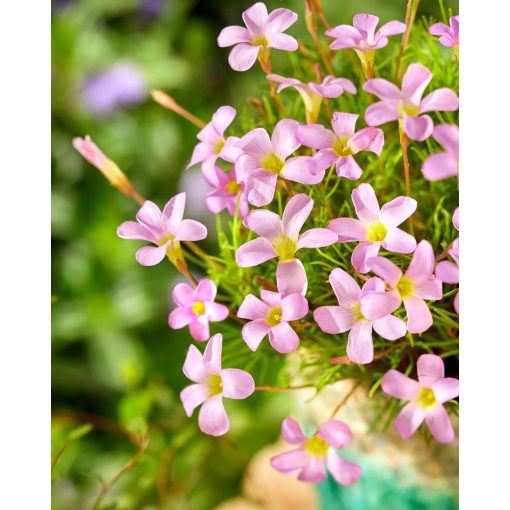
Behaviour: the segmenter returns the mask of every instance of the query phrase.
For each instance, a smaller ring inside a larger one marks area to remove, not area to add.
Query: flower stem
[[[408,44],[412,27],[413,26],[420,0],[408,0],[405,19],[406,29],[402,38],[399,54],[397,60],[396,70],[395,75],[395,81],[400,78],[401,70],[401,65],[403,56],[405,49]]]
[[[339,403],[335,408],[332,413],[329,419],[333,419],[340,410],[348,401],[354,393],[361,383],[361,381],[359,381],[355,383],[351,389]]]
[[[151,93],[152,98],[159,104],[166,108],[171,110],[195,125],[201,129],[205,127],[206,123],[200,119],[184,108],[177,104],[173,98],[167,94],[161,91],[157,90],[153,90]]]
[[[405,133],[401,125],[399,131],[400,135],[400,142],[402,150],[402,157],[404,168],[404,172],[406,191],[406,196],[411,197],[410,167],[408,156],[408,149],[409,139]],[[410,232],[411,235],[414,235],[414,220],[412,214],[408,220]]]
[[[293,390],[297,390],[316,387],[315,386],[314,384],[303,384],[305,385],[291,386],[280,386],[282,387],[274,386],[256,386],[254,391],[276,392],[289,391]]]

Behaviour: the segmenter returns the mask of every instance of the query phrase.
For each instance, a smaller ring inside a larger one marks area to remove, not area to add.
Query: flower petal
[[[369,292],[361,296],[360,301],[360,308],[361,312],[366,319],[373,320],[381,319],[387,316],[396,310],[400,306],[401,300],[396,294],[395,292]]]
[[[400,118],[397,102],[382,101],[369,105],[367,108],[364,115],[365,121],[368,126],[378,126],[385,123],[396,120]]]
[[[298,293],[305,295],[308,284],[306,273],[303,264],[297,258],[289,262],[278,261],[276,272],[277,287],[280,292],[285,295],[289,294]]]
[[[356,271],[362,274],[366,273],[370,270],[370,266],[367,260],[372,259],[378,255],[380,248],[380,243],[366,242],[361,242],[353,251],[351,258],[351,262]]]
[[[398,318],[393,315],[388,315],[380,319],[375,320],[373,323],[373,328],[379,336],[388,340],[395,340],[402,337],[406,334],[407,328],[405,322],[399,318]]]
[[[357,14],[353,17],[353,26],[361,32],[366,39],[372,40],[374,36],[376,27],[379,22],[379,18],[374,15],[361,13]]]
[[[297,238],[302,227],[313,209],[314,201],[308,196],[304,194],[295,194],[288,202],[284,210],[282,217],[284,232],[289,236],[293,238]]]
[[[333,132],[330,130],[319,124],[310,124],[306,125],[300,125],[296,131],[296,138],[301,144],[312,148],[319,149],[330,148],[333,144]]]
[[[245,226],[260,236],[272,241],[283,235],[283,226],[280,217],[275,213],[271,211],[262,209],[251,211],[244,221]]]
[[[257,2],[251,6],[242,13],[242,17],[245,24],[248,29],[252,35],[257,34],[263,33],[265,27],[268,20],[268,12],[266,7],[263,2]]]
[[[313,313],[315,322],[316,322],[321,330],[330,334],[338,334],[349,330],[353,326],[355,319],[353,312],[349,309],[341,306],[323,306],[316,309]]]
[[[281,430],[282,436],[285,442],[292,444],[299,444],[305,441],[306,439],[298,422],[290,417],[284,419],[282,423]]]
[[[207,375],[207,370],[203,360],[202,354],[195,345],[190,345],[188,349],[187,355],[185,361],[183,365],[183,372],[187,378],[197,383],[201,383]]]
[[[455,439],[455,434],[448,415],[443,406],[439,405],[428,412],[425,417],[426,422],[434,439],[441,443],[452,443]]]
[[[401,91],[396,85],[385,79],[379,78],[375,78],[373,79],[367,80],[363,86],[363,90],[367,92],[375,95],[383,100],[398,101],[401,99]]]
[[[276,33],[279,33],[284,31],[297,21],[298,15],[294,12],[288,9],[284,8],[278,8],[269,13],[269,14],[265,28],[266,35],[270,36]]]
[[[154,203],[147,199],[143,204],[139,210],[136,215],[136,220],[142,225],[152,232],[155,236],[159,236],[162,232],[162,214],[158,206]],[[174,201],[178,195],[177,195],[171,199],[170,202]]]
[[[272,327],[269,331],[269,341],[272,347],[277,351],[281,353],[288,353],[293,352],[299,347],[299,338],[297,334],[287,322],[281,322],[276,326]]]
[[[278,176],[275,174],[269,173],[261,169],[255,169],[251,174],[246,181],[245,192],[249,203],[259,207],[269,204],[273,199],[276,187]]]
[[[217,289],[215,283],[210,279],[201,279],[197,287],[194,291],[193,298],[197,301],[214,301],[216,295]]]
[[[383,257],[378,256],[367,260],[367,265],[369,266],[370,270],[387,282],[391,287],[395,287],[402,275],[401,270],[393,263],[387,259]]]
[[[221,394],[216,396],[212,397],[205,401],[202,406],[199,413],[198,422],[200,430],[206,434],[213,436],[220,436],[225,434],[229,428],[229,420],[224,407]]]
[[[376,195],[371,185],[367,183],[363,183],[353,190],[351,195],[353,204],[355,208],[358,218],[364,223],[369,223],[377,221],[380,215],[380,210]]]
[[[189,331],[191,335],[195,340],[200,341],[207,341],[210,336],[209,321],[206,316],[200,316],[194,321],[190,323],[189,327]]]
[[[255,128],[242,137],[237,143],[237,147],[254,158],[261,159],[271,153],[271,143],[270,138],[266,130],[262,128]]]
[[[221,334],[219,333],[212,336],[207,345],[204,353],[203,360],[209,371],[213,373],[219,373],[221,369],[222,342],[223,339]]]
[[[363,223],[357,219],[349,218],[337,218],[330,221],[328,228],[338,235],[338,242],[342,243],[344,242],[361,241],[366,240],[366,229]]]
[[[327,479],[327,476],[324,461],[322,458],[315,456],[309,456],[308,461],[304,468],[301,471],[298,476],[299,480],[308,482],[317,483],[321,482]]]
[[[266,317],[269,310],[269,306],[258,298],[252,294],[248,294],[244,299],[239,308],[237,316],[240,318],[252,320],[261,319]]]
[[[431,135],[433,131],[433,124],[432,120],[428,115],[418,116],[410,116],[404,115],[404,130],[407,136],[412,140],[423,141]]]
[[[362,472],[361,468],[357,465],[341,457],[333,451],[330,450],[327,455],[327,466],[331,474],[337,483],[346,486],[352,485],[358,481]]]
[[[181,224],[183,220],[183,217],[186,200],[186,192],[181,192],[170,199],[164,207],[161,220],[163,221],[167,231],[173,234],[176,234],[178,228]]]
[[[417,201],[409,197],[400,196],[383,205],[381,209],[381,220],[388,226],[395,227],[401,224],[415,212],[417,207]]]
[[[306,231],[298,237],[297,250],[304,248],[319,248],[329,246],[334,243],[338,241],[338,236],[332,231],[326,228],[313,228]]]
[[[247,323],[243,326],[242,331],[242,335],[243,339],[250,349],[255,352],[263,339],[269,332],[270,328],[265,319],[260,318]]]
[[[348,357],[354,362],[360,364],[372,363],[374,351],[372,337],[372,323],[358,319],[353,325],[348,336],[347,351]]]
[[[339,25],[325,32],[327,36],[336,38],[330,45],[330,49],[339,49],[354,48],[358,46],[362,38],[358,30],[352,26],[346,25]]]
[[[363,172],[361,168],[352,156],[346,157],[338,157],[336,164],[336,172],[339,177],[343,177],[352,180],[356,180],[360,178]]]
[[[234,46],[229,55],[228,60],[231,67],[236,71],[240,72],[245,71],[251,68],[257,59],[260,50],[260,46],[253,46],[247,43],[241,43]]]
[[[149,230],[144,226],[134,221],[125,221],[118,227],[117,231],[117,235],[122,238],[126,239],[135,240],[144,240],[155,243],[157,242],[157,240],[150,230]]]
[[[190,418],[193,413],[194,409],[206,401],[209,395],[209,390],[206,385],[202,384],[194,384],[184,388],[180,394],[180,398],[182,403],[185,410],[186,415]]]
[[[228,317],[229,311],[228,307],[223,304],[211,302],[206,302],[205,305],[206,310],[205,314],[211,322],[220,322],[224,320]]]
[[[250,396],[255,390],[254,378],[246,371],[238,369],[228,368],[230,369],[223,369],[220,373],[223,391],[222,390],[223,397],[233,399],[244,399]]]
[[[300,156],[294,157],[286,161],[282,171],[281,172],[281,176],[289,180],[303,184],[316,184],[322,181],[325,173],[317,164],[317,158],[306,156]]]
[[[445,283],[451,284],[455,284],[459,283],[459,267],[451,261],[442,261],[437,264],[435,272],[437,278]]]
[[[431,327],[433,323],[433,319],[430,311],[424,300],[418,297],[413,296],[404,300],[404,304],[407,314],[407,327],[409,332],[418,334],[422,333]]]
[[[419,105],[424,91],[432,79],[432,73],[424,66],[418,63],[414,63],[409,65],[402,81],[402,95],[406,101],[414,105]]]
[[[355,154],[361,151],[370,151],[380,156],[382,149],[384,142],[384,134],[382,130],[374,127],[368,127],[360,130],[351,137],[348,144]]]
[[[454,399],[459,396],[459,380],[455,378],[448,377],[439,380],[434,383],[432,387],[436,401],[440,404],[450,400]]]
[[[291,321],[298,320],[304,317],[308,312],[308,303],[305,297],[300,293],[294,293],[284,297],[281,301],[282,317],[282,321]]]
[[[440,88],[430,93],[421,101],[420,108],[420,113],[423,113],[433,111],[456,111],[459,107],[459,99],[456,93],[452,90],[448,88]]]
[[[433,275],[435,260],[432,246],[428,241],[422,240],[417,246],[412,259],[405,274],[405,276],[413,280],[420,281],[428,279]]]
[[[453,176],[457,176],[459,173],[459,161],[449,153],[433,153],[424,162],[422,166],[423,175],[427,180],[432,181],[441,180]]]
[[[330,274],[329,281],[340,305],[345,307],[349,307],[358,301],[361,290],[358,284],[350,274],[340,268],[335,268]]]
[[[424,409],[411,402],[404,407],[395,420],[393,424],[395,428],[403,439],[409,439],[417,430],[425,418],[425,414]]]
[[[298,448],[272,457],[270,461],[273,468],[282,473],[289,474],[295,471],[303,469],[308,462],[309,457],[303,448]]]
[[[289,156],[300,147],[300,142],[297,141],[296,136],[296,131],[300,123],[292,119],[281,119],[276,125],[273,131],[271,141],[272,152],[285,160]]]
[[[442,281],[438,278],[431,277],[431,279],[419,282],[415,282],[414,288],[416,296],[426,300],[441,300],[443,296],[442,287]]]
[[[153,266],[161,262],[165,258],[167,249],[167,244],[159,247],[154,247],[150,246],[141,248],[136,252],[136,258],[139,263],[144,266]]]
[[[406,24],[396,20],[394,21],[390,21],[380,27],[376,34],[376,38],[380,37],[384,37],[401,34],[405,32],[406,28]]]
[[[287,34],[280,33],[272,36],[270,41],[267,47],[287,51],[296,51],[299,45],[297,40],[293,37]]]
[[[417,365],[418,380],[422,387],[431,388],[433,385],[444,378],[444,364],[442,358],[436,355],[430,354],[423,354],[418,358]]]
[[[352,434],[348,425],[340,420],[331,419],[321,424],[317,433],[317,435],[326,441],[329,445],[335,449],[339,449],[347,447],[352,442]]]
[[[179,241],[197,241],[205,239],[207,236],[207,229],[204,225],[197,221],[189,219],[184,219],[177,228],[175,232],[175,239]]]
[[[239,267],[251,267],[256,266],[278,255],[271,244],[267,239],[260,237],[243,244],[236,252],[236,261]]]
[[[412,401],[417,399],[421,389],[420,384],[397,370],[391,369],[384,374],[381,383],[382,388],[385,393],[399,399]]]
[[[169,327],[173,329],[180,329],[190,324],[196,320],[196,315],[190,310],[179,307],[175,309],[169,314],[168,321]]]
[[[416,241],[414,237],[398,228],[393,228],[388,231],[382,244],[385,249],[392,252],[401,253],[411,253],[415,250],[416,246]]]
[[[250,35],[247,29],[243,27],[239,26],[230,26],[223,28],[218,37],[217,42],[219,47],[226,47],[231,46],[235,44],[242,43],[250,43],[251,39]]]
[[[459,130],[458,126],[450,124],[441,124],[434,128],[433,136],[440,144],[444,146],[447,151],[458,157],[459,145]]]
[[[349,138],[354,135],[356,122],[360,115],[351,113],[341,112],[334,112],[332,118],[331,123],[335,134],[340,140],[343,138]]]

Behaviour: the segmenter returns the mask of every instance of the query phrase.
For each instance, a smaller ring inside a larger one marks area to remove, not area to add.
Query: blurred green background
[[[290,404],[284,395],[255,395],[247,402],[228,402],[232,428],[227,436],[216,440],[199,433],[195,417],[187,420],[177,395],[187,383],[181,369],[190,340],[188,330],[172,331],[167,326],[171,289],[180,278],[168,263],[144,269],[133,258],[138,244],[119,239],[114,232],[122,221],[133,218],[138,206],[109,186],[101,175],[79,156],[70,145],[73,137],[88,134],[126,173],[141,194],[162,205],[179,190],[188,190],[187,216],[206,222],[212,235],[201,245],[214,252],[214,217],[206,210],[202,199],[206,190],[196,169],[183,174],[196,141],[196,127],[149,100],[149,89],[165,89],[181,104],[207,122],[218,107],[227,103],[239,109],[246,108],[246,96],[256,95],[267,82],[257,66],[245,73],[235,73],[227,64],[228,49],[217,48],[216,37],[224,26],[241,23],[241,12],[254,2],[227,0],[60,0],[52,3],[52,233],[52,329],[53,455],[57,457],[53,482],[53,509],[91,508],[101,489],[101,480],[109,481],[136,451],[129,434],[150,433],[150,445],[138,465],[121,478],[104,501],[104,508],[133,509],[212,509],[218,503],[239,493],[244,468],[257,450],[278,438],[281,420],[289,413]],[[382,20],[404,19],[405,2],[398,0],[324,0],[325,15],[331,24],[351,23],[356,12],[376,13]],[[268,1],[268,8],[288,7],[301,15],[289,33],[310,43],[304,23],[304,1]],[[284,76],[289,69],[288,54],[275,52],[273,70]],[[440,19],[438,3],[426,0],[420,8],[420,14]],[[457,12],[456,2],[444,2],[446,6]],[[72,434],[82,424],[91,423],[94,429],[83,428]],[[257,419],[262,426],[250,426]]]

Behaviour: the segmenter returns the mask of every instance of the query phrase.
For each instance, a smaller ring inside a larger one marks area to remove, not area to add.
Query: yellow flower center
[[[304,445],[305,449],[309,455],[320,457],[324,457],[328,451],[330,447],[328,443],[323,439],[316,435],[315,436],[305,441]]]
[[[193,313],[198,316],[201,315],[203,315],[205,312],[205,307],[204,303],[200,301],[197,301],[193,303],[192,308]]]
[[[354,317],[353,317],[355,321],[359,321],[361,320],[365,321],[369,320],[365,318],[362,313],[360,307],[360,303],[359,301],[350,307],[352,312]]]
[[[223,148],[225,144],[225,140],[222,138],[220,138],[216,143],[213,150],[215,154],[219,154]]]
[[[284,161],[277,155],[273,153],[268,153],[261,161],[261,166],[266,172],[276,174],[280,174],[281,171],[284,165]]]
[[[223,388],[221,376],[217,374],[210,374],[206,380],[205,383],[208,388],[210,397],[217,395],[222,394]]]
[[[285,235],[282,236],[273,241],[273,246],[279,257],[280,261],[284,262],[288,262],[294,260],[294,257],[297,246],[297,241]]]
[[[367,239],[372,242],[382,242],[385,238],[388,231],[385,225],[380,221],[376,221],[369,224],[367,228]]]
[[[414,281],[409,278],[402,276],[397,283],[396,288],[399,293],[400,297],[403,299],[410,297],[414,294]]]
[[[158,245],[160,246],[162,246],[167,243],[165,242],[171,241],[175,239],[175,236],[169,233],[162,237],[158,240]]]
[[[353,151],[348,145],[349,137],[344,137],[341,139],[335,136],[333,142],[333,146],[332,148],[335,154],[341,157],[347,157],[353,155]]]
[[[260,45],[264,47],[266,47],[269,43],[269,42],[265,35],[261,35],[253,37],[252,41],[252,45],[254,46],[258,46]]]
[[[422,388],[420,392],[419,396],[417,400],[417,404],[426,409],[434,408],[437,404],[433,390],[429,388]]]
[[[404,113],[409,116],[418,116],[419,114],[419,106],[403,102],[401,102],[398,107],[399,114],[402,116]]]
[[[228,182],[226,186],[226,190],[232,195],[236,195],[240,190],[241,185],[234,180],[232,180]]]
[[[282,318],[282,310],[280,306],[277,306],[270,309],[266,317],[266,321],[269,326],[272,327],[276,326],[281,322]]]

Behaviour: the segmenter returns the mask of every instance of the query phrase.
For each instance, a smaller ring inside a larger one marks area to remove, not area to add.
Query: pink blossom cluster
[[[193,152],[189,166],[200,164],[205,181],[213,188],[205,203],[215,215],[226,209],[230,215],[242,218],[243,226],[256,236],[236,249],[235,260],[240,268],[255,267],[277,258],[274,276],[276,290],[261,289],[259,296],[248,293],[236,311],[216,301],[216,285],[212,279],[202,278],[196,286],[178,282],[171,295],[176,306],[170,313],[168,322],[172,330],[187,327],[194,340],[207,342],[204,353],[191,344],[182,371],[194,383],[181,391],[181,400],[188,417],[201,405],[197,423],[204,433],[216,436],[227,433],[230,422],[222,399],[246,399],[257,389],[251,374],[236,368],[221,368],[222,334],[211,335],[209,323],[221,323],[231,314],[244,321],[241,334],[249,349],[255,352],[266,337],[274,350],[285,355],[300,349],[299,322],[310,314],[307,270],[300,259],[301,250],[315,250],[341,243],[355,243],[351,258],[352,268],[335,267],[328,278],[338,305],[314,306],[311,315],[319,329],[333,336],[348,333],[346,354],[351,363],[366,365],[374,362],[374,344],[382,339],[391,341],[427,331],[435,321],[429,303],[443,299],[443,284],[459,284],[459,248],[458,237],[437,260],[431,243],[425,239],[418,240],[403,226],[420,206],[411,196],[396,196],[381,206],[373,188],[367,181],[356,185],[351,196],[356,217],[344,216],[306,228],[314,207],[311,188],[321,182],[332,166],[337,177],[356,182],[365,173],[359,152],[371,152],[378,158],[384,150],[384,133],[378,126],[397,120],[402,137],[421,142],[432,136],[446,151],[432,154],[422,163],[423,174],[430,182],[458,175],[458,127],[444,123],[435,127],[430,112],[458,110],[458,94],[443,87],[422,97],[433,76],[422,64],[410,63],[399,86],[383,78],[367,78],[361,89],[380,98],[363,112],[366,126],[356,130],[359,114],[335,111],[326,127],[316,122],[323,99],[358,93],[352,81],[330,75],[318,84],[268,73],[268,81],[279,83],[278,92],[292,86],[302,95],[309,122],[304,124],[290,118],[279,119],[271,133],[258,126],[240,137],[224,135],[237,114],[231,106],[221,106],[197,136],[199,141]],[[445,376],[442,358],[426,353],[417,360],[418,383],[395,369],[387,372],[381,380],[384,393],[408,402],[394,422],[402,438],[409,438],[424,420],[437,442],[452,442],[455,436],[443,403],[458,397],[458,380]],[[326,479],[326,468],[338,483],[350,486],[360,478],[361,468],[337,455],[336,450],[348,446],[352,438],[348,425],[334,418],[323,423],[312,437],[307,438],[296,421],[288,417],[282,424],[283,439],[296,448],[271,459],[274,468],[284,473],[297,473],[299,479],[316,483]],[[162,211],[153,202],[145,201],[133,221],[125,221],[118,229],[119,237],[146,241],[152,244],[139,249],[135,258],[144,266],[153,266],[167,257],[173,262],[180,260],[180,243],[206,239],[207,227],[194,220],[183,219],[186,195],[182,192],[169,200]],[[233,46],[228,61],[235,71],[247,71],[259,58],[266,67],[270,50],[296,51],[299,43],[285,32],[296,20],[298,15],[282,7],[270,13],[260,1],[242,13],[245,26],[224,27],[217,40],[220,47]],[[394,20],[377,29],[378,17],[360,13],[354,17],[353,26],[341,25],[327,31],[333,50],[353,49],[367,59],[388,43],[388,37],[405,32],[406,24]],[[310,191],[292,194],[280,215],[264,207],[274,203],[277,186],[298,183]],[[451,27],[433,25],[430,29],[447,46],[458,45],[458,17],[454,17]],[[458,208],[453,221],[458,231]],[[454,302],[456,313],[459,309],[457,292]],[[225,171],[219,165],[219,160],[230,167]],[[356,278],[365,281],[361,287]]]

